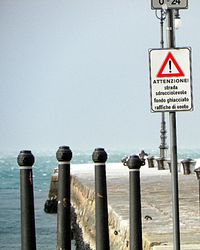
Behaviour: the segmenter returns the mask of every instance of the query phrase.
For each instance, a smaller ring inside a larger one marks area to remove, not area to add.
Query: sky
[[[151,0],[51,0],[0,0],[0,7],[0,148],[0,152],[9,152],[27,149],[38,151],[56,151],[59,146],[68,145],[72,149],[80,150],[93,149],[97,147],[103,147],[110,150],[130,150],[135,148],[148,149],[157,149],[160,144],[160,133],[161,113],[151,113],[150,102],[149,59],[149,48],[160,48],[160,23],[151,7]],[[192,67],[194,112],[176,112],[177,124],[177,138],[178,148],[200,149],[200,73],[200,17],[199,13],[200,1],[190,0],[188,9],[180,11],[182,26],[176,33],[176,47],[190,46],[192,50]],[[170,144],[169,114],[166,112],[167,132],[167,143]]]

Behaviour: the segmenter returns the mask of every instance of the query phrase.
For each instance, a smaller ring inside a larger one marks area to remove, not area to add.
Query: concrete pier
[[[156,168],[148,168],[147,164],[141,168],[141,189],[142,211],[143,248],[143,250],[173,250],[173,233],[172,210],[171,175],[169,170],[159,170]],[[129,250],[129,206],[128,169],[122,164],[111,163],[106,165],[109,211],[110,250]],[[94,214],[95,210],[94,197],[94,166],[90,164],[71,165],[71,172],[72,176],[71,180],[72,204],[75,210],[77,222],[82,231],[82,236],[89,249],[95,249],[95,218]],[[184,250],[200,250],[200,228],[199,205],[199,189],[198,182],[193,172],[189,175],[183,175],[180,171],[179,176],[179,191],[180,213],[181,249]]]

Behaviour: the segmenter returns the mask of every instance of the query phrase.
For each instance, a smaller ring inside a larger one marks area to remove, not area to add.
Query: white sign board
[[[187,9],[188,7],[188,0],[151,0],[151,8],[154,9]]]
[[[150,70],[150,81],[151,103],[151,112],[159,112],[182,111],[192,111],[193,109],[192,91],[191,68],[191,48],[177,48],[175,49],[153,49],[149,50]]]

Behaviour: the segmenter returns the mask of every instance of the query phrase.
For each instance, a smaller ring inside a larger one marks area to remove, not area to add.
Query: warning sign
[[[182,111],[189,111],[193,110],[192,93],[191,70],[191,48],[178,48],[176,49],[152,49],[149,51],[150,69],[150,79],[151,101],[151,108],[152,112],[159,112]]]
[[[184,76],[184,73],[175,59],[171,52],[169,52],[165,59],[163,64],[157,75],[157,77],[179,77]]]

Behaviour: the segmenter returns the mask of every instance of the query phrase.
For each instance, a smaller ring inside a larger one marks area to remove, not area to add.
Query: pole
[[[26,150],[22,150],[18,156],[17,161],[20,168],[20,189],[21,211],[21,250],[36,250],[36,243],[35,224],[34,203],[33,182],[32,167],[34,163],[34,157],[31,152],[32,151]]]
[[[72,152],[68,146],[61,146],[56,153],[56,155],[58,162],[58,166],[59,170],[58,175],[58,198],[57,219],[57,250],[71,250],[71,217],[70,196],[70,162],[72,158]]]
[[[140,180],[140,168],[143,164],[144,166],[144,161],[141,161],[139,157],[136,155],[134,155],[129,157],[127,161],[127,165],[129,169],[129,207],[130,205],[129,211],[130,235],[129,234],[130,240],[130,250],[142,250],[142,231],[141,210],[141,201]]]
[[[103,148],[96,148],[93,153],[92,158],[95,164],[95,210],[96,232],[96,250],[108,250],[110,249],[109,242],[109,236],[108,219],[108,215],[107,194],[107,189],[106,176],[105,163],[107,159],[107,154]]]
[[[161,115],[161,128],[160,133],[161,143],[159,147],[160,149],[160,158],[165,159],[166,157],[166,152],[168,148],[167,144],[166,143],[166,137],[167,139],[166,132],[167,134],[166,125],[165,116],[165,112],[162,112]],[[161,33],[160,46],[162,48],[164,48],[164,35],[163,28],[164,22],[166,15],[165,17],[165,12],[162,8],[161,10],[160,23],[160,35]]]
[[[179,201],[178,180],[177,159],[177,145],[176,124],[176,112],[169,112],[170,135],[170,142],[171,164],[171,169],[172,175],[171,173],[172,181],[172,200],[173,220],[173,234],[174,250],[180,250],[180,237],[179,206]],[[174,10],[169,8],[168,13],[168,25],[167,29],[168,35],[168,47],[171,48],[175,48],[175,37],[174,16]]]

